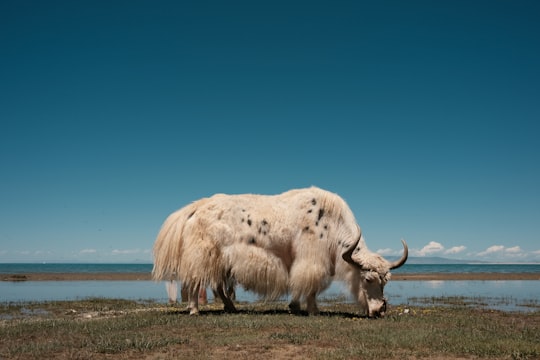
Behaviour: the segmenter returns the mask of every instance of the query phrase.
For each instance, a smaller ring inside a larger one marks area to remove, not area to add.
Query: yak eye
[[[382,283],[380,275],[378,273],[371,271],[364,274],[364,280],[368,283],[376,283],[378,279],[380,283]]]

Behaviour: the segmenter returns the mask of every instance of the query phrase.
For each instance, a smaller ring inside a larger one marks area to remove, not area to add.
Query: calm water
[[[392,305],[404,304],[415,305],[426,305],[422,299],[438,297],[461,296],[471,298],[482,298],[488,302],[484,306],[491,308],[514,311],[529,311],[538,310],[540,306],[540,281],[532,280],[523,281],[513,280],[511,281],[390,281],[385,288],[385,294]],[[0,286],[0,302],[59,300],[68,300],[92,297],[139,299],[149,299],[161,302],[168,302],[164,284],[151,281],[44,281],[9,282],[1,281]],[[152,264],[0,264],[0,273],[57,272],[134,272],[149,273],[152,268]],[[540,265],[422,265],[411,264],[399,269],[395,273],[506,272],[527,272],[540,273]],[[322,301],[338,297],[348,302],[353,302],[344,284],[335,281],[329,289],[318,297]],[[238,288],[237,293],[237,300],[250,302],[259,299],[256,295]],[[210,301],[212,296],[209,291]]]
[[[153,264],[90,264],[78,263],[74,264],[66,263],[46,263],[40,264],[12,263],[0,263],[0,273],[16,274],[25,273],[109,273],[123,273],[127,272],[140,273],[151,273]]]
[[[28,273],[32,272],[36,273],[43,272],[55,273],[76,272],[87,272],[91,273],[108,272],[131,272],[150,273],[152,269],[152,264],[68,264],[12,264],[0,263],[0,273]],[[508,273],[517,273],[521,272],[534,273],[540,273],[540,264],[406,264],[402,267],[392,272],[396,274],[401,273],[466,273],[485,272]]]

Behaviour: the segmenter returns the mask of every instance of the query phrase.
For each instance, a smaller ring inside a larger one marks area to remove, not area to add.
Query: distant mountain
[[[137,264],[153,264],[152,260],[144,259],[136,259],[131,262],[128,263]]]

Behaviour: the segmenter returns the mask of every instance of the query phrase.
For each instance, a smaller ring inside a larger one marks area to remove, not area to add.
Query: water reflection
[[[431,281],[426,281],[426,285],[434,289],[442,288],[444,285],[444,281],[440,280],[429,280]]]
[[[166,292],[163,284],[150,281],[28,281],[26,282],[0,282],[0,301],[33,301],[56,300],[71,300],[92,297],[119,298],[134,299],[155,299],[159,301],[166,298]]]
[[[385,294],[391,305],[407,304],[412,305],[426,305],[425,301],[418,300],[424,298],[456,297],[483,298],[489,308],[505,310],[531,311],[540,309],[540,281],[513,281],[390,281],[385,288]],[[168,301],[164,283],[158,283],[150,281],[59,281],[29,282],[0,282],[0,302],[60,300],[71,300],[92,297],[121,298],[137,300],[142,299],[150,299],[164,303]],[[353,301],[345,284],[335,281],[330,288],[320,295],[320,300],[338,298],[349,302]],[[241,302],[250,302],[258,299],[257,295],[238,288],[237,293],[237,300]],[[209,291],[210,302],[213,293]],[[289,301],[285,297],[282,301]]]
[[[444,297],[462,297],[474,299],[481,299],[485,303],[485,307],[493,309],[517,311],[532,311],[540,309],[540,281],[520,281],[514,280],[510,281],[397,281],[391,282],[385,287],[385,292],[391,303],[398,304],[402,304],[419,305],[426,304],[425,299],[434,299]]]

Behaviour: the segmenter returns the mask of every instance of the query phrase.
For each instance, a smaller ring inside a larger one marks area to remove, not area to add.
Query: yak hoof
[[[292,301],[289,305],[289,310],[290,308],[291,313],[295,314],[299,314],[301,311],[300,303],[296,301]]]
[[[308,312],[309,315],[320,315],[320,312],[318,308],[310,310]]]
[[[193,315],[199,315],[199,310],[195,308],[191,308],[193,309],[190,309],[190,313],[188,314]]]
[[[236,313],[239,311],[233,306],[225,306],[224,309],[225,312],[228,313]]]

